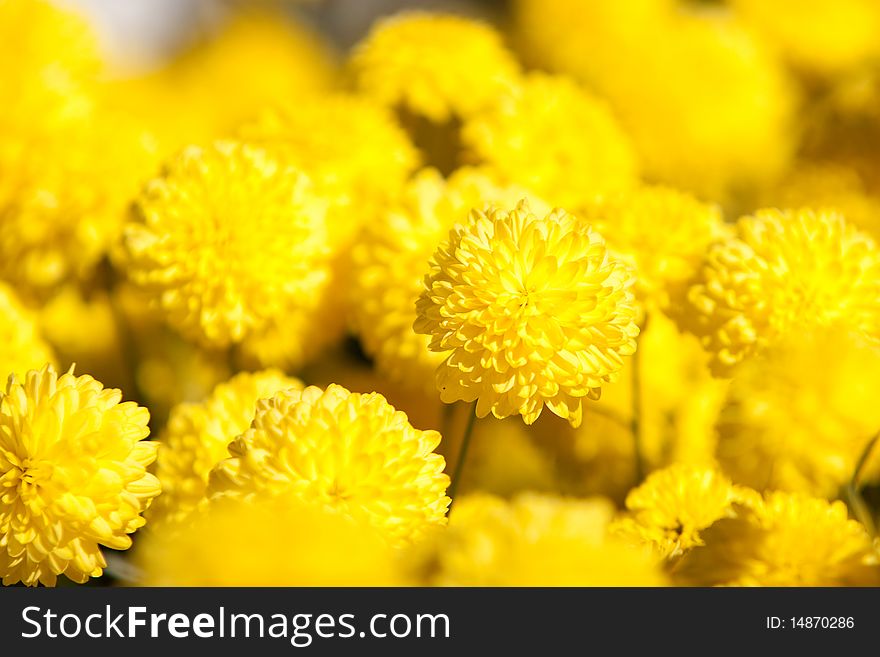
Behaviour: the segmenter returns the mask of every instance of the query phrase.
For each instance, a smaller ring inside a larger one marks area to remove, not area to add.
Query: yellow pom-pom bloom
[[[369,216],[370,207],[382,203],[399,192],[406,178],[419,162],[419,155],[402,128],[398,126],[391,112],[367,99],[354,95],[334,94],[297,102],[296,106],[282,110],[269,110],[253,121],[242,126],[237,133],[240,139],[265,149],[287,164],[308,172],[309,178],[332,199],[328,220],[331,232],[343,241],[352,237]]]
[[[660,586],[666,582],[654,558],[646,551],[633,549],[607,535],[607,527],[613,513],[613,505],[601,498],[578,500],[524,493],[509,502],[487,495],[471,495],[457,501],[448,529],[439,537],[429,557],[428,579],[431,584],[458,586]]]
[[[773,492],[763,500],[759,498],[751,503],[733,519],[719,521],[704,533],[705,546],[690,551],[676,572],[684,583],[703,585],[776,586],[831,586],[880,585],[880,569],[877,565],[877,554],[870,537],[861,524],[847,517],[847,507],[840,501],[831,502],[797,493]]]
[[[451,15],[411,12],[397,15],[378,22],[366,39],[355,48],[350,65],[357,87],[367,95],[386,105],[400,108],[438,123],[469,116],[484,107],[518,79],[519,68],[512,54],[504,48],[500,35],[489,26],[479,22]]]
[[[719,374],[728,374],[731,368],[753,354],[764,350],[792,332],[841,322],[868,335],[876,335],[880,318],[880,252],[871,238],[847,224],[842,215],[833,211],[813,210],[784,211],[769,209],[739,220],[735,228],[735,235],[710,247],[696,280],[688,293],[689,306],[682,318],[682,324],[701,338],[704,345],[713,357],[713,370]]]
[[[144,573],[143,585],[155,586],[393,586],[405,583],[397,573],[395,553],[375,530],[331,510],[289,499],[252,501],[224,500],[213,503],[185,526],[173,532],[155,532],[143,537],[136,555]]]
[[[151,291],[170,323],[187,336],[214,347],[226,347],[265,327],[270,320],[296,308],[310,309],[320,300],[328,279],[329,250],[325,220],[326,204],[312,193],[309,180],[299,170],[284,166],[259,149],[233,142],[218,142],[206,148],[189,147],[168,164],[163,176],[149,183],[137,201],[138,218],[127,225],[125,237],[128,273],[133,282]]]
[[[643,187],[632,191],[615,194],[589,205],[583,214],[606,239],[608,244],[619,256],[629,260],[636,270],[636,287],[639,297],[655,306],[666,307],[670,297],[684,282],[695,274],[709,244],[724,234],[724,225],[720,209],[714,205],[703,203],[687,193],[664,187]]]
[[[861,63],[878,54],[878,42],[877,35],[880,31],[880,5],[874,0],[838,0],[831,2],[824,0],[776,0],[769,2],[758,0],[731,0],[734,9],[745,21],[785,55],[794,64],[806,70],[824,74],[840,73]]]
[[[433,451],[440,442],[439,432],[414,430],[404,413],[395,410],[381,395],[352,393],[339,385],[331,385],[325,390],[315,387],[287,390],[259,402],[252,427],[229,445],[230,458],[220,463],[211,473],[209,492],[212,496],[258,497],[292,493],[302,499],[337,509],[376,527],[396,543],[416,539],[431,528],[444,524],[449,498],[444,494],[450,479],[444,474],[445,460]]]
[[[592,200],[595,196],[626,189],[634,185],[637,178],[636,158],[632,146],[607,106],[567,78],[535,74],[497,100],[484,112],[478,114],[463,126],[462,139],[475,160],[495,169],[505,181],[525,186],[552,202],[568,207]]]
[[[380,372],[399,382],[435,393],[434,373],[446,355],[429,351],[429,337],[414,332],[413,323],[416,318],[415,304],[423,287],[422,283],[430,257],[455,224],[465,220],[471,208],[485,209],[490,203],[510,208],[527,196],[534,207],[549,211],[541,202],[519,187],[499,185],[486,171],[466,168],[457,171],[446,181],[433,169],[422,170],[406,187],[400,199],[384,213],[381,219],[366,225],[361,239],[353,251],[354,270],[351,294],[354,324],[366,352],[373,358]]]
[[[675,557],[696,546],[704,545],[701,532],[722,518],[735,516],[734,505],[749,495],[748,490],[735,488],[727,478],[711,468],[681,464],[677,464],[651,474],[646,481],[626,495],[626,506],[628,513],[615,523],[615,532],[622,538],[650,545],[665,557]]]
[[[132,544],[129,535],[145,523],[140,513],[160,491],[159,481],[145,470],[155,459],[158,443],[144,440],[149,434],[149,412],[133,402],[121,403],[121,391],[105,388],[90,376],[58,375],[51,366],[29,371],[22,382],[11,376],[0,399],[0,575],[4,584],[54,585],[59,574],[79,583],[101,575],[105,562],[99,546],[125,550]]]
[[[22,377],[28,370],[41,368],[47,364],[54,364],[55,360],[52,349],[41,337],[35,316],[21,304],[13,290],[5,284],[0,283],[0,314],[4,318],[0,327],[0,370],[4,376],[14,373]]]
[[[228,456],[227,446],[236,437],[247,430],[254,418],[257,402],[282,390],[293,388],[301,390],[303,386],[299,380],[285,376],[277,370],[267,370],[256,373],[243,372],[216,387],[208,398],[199,403],[183,403],[172,409],[166,429],[161,437],[160,448],[155,472],[162,484],[163,493],[150,510],[149,517],[154,524],[157,519],[182,520],[204,500],[211,469]]]
[[[880,428],[880,410],[876,401],[876,392],[880,386],[880,345],[840,328],[793,335],[766,353],[739,368],[730,386],[726,404],[719,420],[717,455],[722,468],[737,482],[762,490],[767,488],[800,491],[821,496],[835,497],[852,476],[858,459],[870,439]],[[880,472],[880,453],[874,449],[874,457],[865,464],[863,480],[876,480]]]
[[[457,225],[435,253],[417,307],[416,332],[431,335],[430,350],[449,354],[437,370],[436,380],[443,402],[475,401],[479,418],[491,413],[498,419],[520,413],[527,425],[535,421],[545,406],[577,427],[581,422],[584,399],[598,399],[603,384],[614,381],[623,364],[623,357],[633,354],[638,332],[630,269],[610,255],[602,238],[584,222],[559,209],[539,218],[522,202],[513,210],[473,211],[467,223]]]

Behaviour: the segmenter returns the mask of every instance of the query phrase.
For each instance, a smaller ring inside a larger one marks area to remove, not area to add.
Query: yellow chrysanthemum
[[[566,78],[534,74],[465,124],[462,131],[462,139],[474,159],[495,169],[504,181],[526,186],[550,201],[568,207],[591,200],[596,196],[633,187],[637,178],[636,158],[628,139],[605,104]]]
[[[698,3],[687,3],[653,0],[518,0],[514,14],[531,63],[574,76],[607,100],[635,145],[644,174],[652,180],[686,189],[706,198],[723,199],[765,184],[785,169],[794,149],[794,87],[776,56],[729,12],[696,7]]]
[[[299,102],[284,110],[268,110],[255,120],[242,126],[238,132],[239,138],[266,150],[285,163],[308,172],[310,177],[332,200],[328,218],[332,234],[342,241],[350,239],[361,225],[370,219],[370,209],[398,193],[406,178],[419,162],[419,155],[391,113],[367,99],[353,95],[333,94]]]
[[[485,209],[491,203],[510,208],[526,196],[539,212],[550,211],[543,203],[519,187],[499,185],[487,172],[466,167],[457,171],[446,181],[433,169],[423,170],[408,184],[399,200],[383,214],[382,219],[367,225],[361,239],[353,249],[354,273],[351,294],[354,325],[367,354],[375,359],[378,370],[396,381],[436,393],[432,376],[446,355],[428,350],[429,338],[414,331],[415,305],[423,286],[422,282],[431,256],[453,226],[465,220],[471,208]]]
[[[457,225],[435,253],[417,305],[418,316],[413,330],[431,336],[430,350],[449,353],[435,374],[443,402],[477,401],[476,414],[482,418],[490,412],[499,418],[521,413],[527,425],[535,421],[545,406],[577,427],[581,422],[584,399],[598,399],[602,384],[614,381],[622,366],[624,357],[633,353],[638,330],[632,291],[633,275],[623,263],[610,256],[601,237],[584,222],[558,208],[544,217],[535,216],[524,201],[513,210],[473,211],[467,223]]]
[[[676,572],[684,583],[703,585],[782,586],[829,586],[880,585],[880,568],[877,564],[877,554],[870,537],[861,524],[848,518],[846,506],[840,501],[833,502],[796,493],[775,492],[754,502],[733,519],[721,520],[704,533],[705,546],[690,551]]]
[[[325,219],[326,204],[312,192],[308,178],[298,170],[281,164],[259,149],[234,142],[217,142],[207,148],[189,147],[169,163],[163,175],[149,184],[137,201],[138,217],[126,226],[125,241],[129,277],[137,284],[151,291],[170,323],[186,335],[209,346],[224,347],[266,327],[271,320],[299,308],[307,313],[320,302],[328,280],[329,247]]]
[[[610,248],[633,264],[636,272],[636,286],[639,296],[652,305],[667,306],[670,297],[684,282],[695,274],[709,244],[723,235],[724,227],[720,207],[700,202],[689,194],[666,187],[643,187],[632,191],[612,195],[587,206],[584,215],[606,239]]]
[[[607,527],[613,513],[613,505],[601,498],[578,500],[531,494],[524,494],[509,502],[487,495],[471,495],[457,501],[448,528],[429,552],[426,578],[430,584],[460,586],[658,586],[665,584],[665,578],[652,557],[647,552],[631,548],[607,535]]]
[[[22,377],[28,370],[38,369],[47,364],[55,364],[55,358],[51,348],[40,335],[36,318],[20,302],[12,289],[4,284],[0,283],[0,314],[3,318],[0,324],[0,370],[4,376],[14,373]]]
[[[771,2],[760,0],[731,0],[732,7],[751,26],[799,67],[823,74],[834,74],[857,65],[879,54],[877,35],[880,31],[880,5],[874,0],[838,0],[831,2],[824,0],[775,0]]]
[[[149,516],[152,521],[169,519],[173,521],[183,519],[204,500],[211,469],[228,456],[227,445],[240,434],[247,430],[254,418],[257,402],[285,389],[303,389],[300,380],[284,376],[280,371],[267,370],[256,373],[243,372],[216,387],[208,398],[200,403],[183,403],[172,409],[166,429],[162,435],[155,473],[162,484],[163,492],[151,509]]]
[[[491,27],[480,22],[456,16],[409,11],[378,22],[366,39],[355,48],[350,64],[355,83],[360,90],[383,104],[400,108],[438,123],[469,116],[484,107],[517,80],[520,70],[513,56],[504,48],[500,36]]]
[[[847,224],[842,215],[833,211],[803,209],[794,211],[767,209],[739,220],[735,228],[735,235],[710,247],[700,271],[688,293],[688,307],[682,314],[682,324],[702,339],[704,345],[713,357],[713,368],[717,374],[726,374],[741,361],[777,342],[790,333],[841,322],[868,335],[877,335],[880,318],[880,252],[871,238]]]
[[[270,499],[261,501],[223,500],[211,504],[201,513],[174,533],[156,532],[145,536],[136,555],[144,572],[143,584],[150,586],[393,586],[405,583],[397,573],[394,552],[373,529],[331,510],[289,499],[278,500]]]
[[[120,403],[121,391],[105,388],[90,376],[59,375],[48,365],[41,370],[30,370],[22,382],[11,376],[0,398],[0,571],[4,585],[16,583],[54,585],[59,574],[79,583],[101,575],[105,562],[99,546],[125,550],[132,544],[129,535],[145,523],[140,514],[161,489],[158,480],[145,470],[156,457],[158,443],[144,440],[149,434],[149,412],[133,402]]]
[[[352,393],[339,385],[331,385],[325,390],[316,387],[284,391],[258,403],[252,427],[229,445],[230,458],[216,466],[210,476],[209,494],[215,497],[258,497],[292,493],[304,500],[329,506],[375,526],[393,541],[402,542],[419,538],[429,529],[445,523],[449,498],[444,494],[450,480],[444,473],[445,459],[432,451],[440,442],[439,432],[414,430],[404,413],[397,411],[378,393],[364,394]]]
[[[627,513],[615,522],[614,531],[619,537],[637,544],[644,543],[652,547],[665,557],[676,557],[694,547],[705,544],[700,533],[720,519],[735,516],[734,505],[750,495],[749,491],[735,487],[725,476],[710,468],[681,464],[677,464],[651,474],[646,481],[627,495],[626,502]]]
[[[836,496],[852,475],[859,457],[872,436],[880,429],[880,412],[875,395],[880,386],[880,346],[846,330],[837,329],[793,335],[766,353],[741,367],[731,384],[726,404],[718,423],[718,459],[725,472],[737,482],[759,489],[794,490],[827,497]],[[876,479],[880,473],[880,452],[866,464],[865,479]]]

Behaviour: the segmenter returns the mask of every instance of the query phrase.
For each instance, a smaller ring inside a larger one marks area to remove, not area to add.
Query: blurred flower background
[[[0,0],[0,342],[0,369],[9,380],[0,395],[0,577],[5,585],[822,585],[880,585],[880,246],[880,4],[873,0],[434,0],[125,0]]]

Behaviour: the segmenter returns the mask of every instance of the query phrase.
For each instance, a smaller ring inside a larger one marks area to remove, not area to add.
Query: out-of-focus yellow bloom
[[[3,319],[0,328],[0,377],[14,373],[21,377],[29,370],[42,368],[46,364],[55,364],[55,357],[51,348],[44,340],[40,334],[36,317],[21,304],[14,291],[5,284],[0,283],[0,315]]]
[[[688,7],[665,0],[621,0],[611,3],[600,0],[519,0],[516,5],[517,23],[530,60],[553,70],[572,74],[606,98],[635,144],[646,177],[684,189],[707,198],[720,199],[765,184],[785,168],[793,151],[793,87],[778,60],[738,21],[725,10]]]
[[[0,397],[0,481],[4,482],[0,503],[0,573],[4,585],[16,583],[54,585],[59,574],[79,583],[101,575],[105,562],[99,546],[125,550],[132,544],[129,535],[145,523],[140,514],[161,489],[158,480],[145,469],[155,460],[158,443],[144,440],[149,434],[149,412],[132,402],[121,403],[121,391],[105,388],[90,376],[75,376],[70,372],[59,377],[49,364],[42,369],[29,371],[23,381],[11,377]]]
[[[144,584],[151,586],[393,586],[405,583],[397,573],[395,553],[372,528],[332,510],[290,499],[257,501],[224,500],[210,504],[204,511],[177,531],[151,533],[143,538],[136,555],[144,571]]]
[[[446,181],[433,169],[423,170],[408,184],[399,200],[384,213],[381,220],[367,224],[361,239],[353,249],[354,273],[351,295],[354,324],[367,354],[374,358],[379,371],[392,379],[413,387],[426,389],[435,395],[434,373],[446,355],[429,351],[429,337],[414,332],[413,323],[416,318],[415,304],[423,287],[423,280],[431,256],[456,223],[464,221],[472,208],[486,209],[490,204],[511,207],[526,196],[539,213],[550,210],[540,201],[520,187],[499,185],[487,172],[477,169],[465,168],[457,171]]]
[[[807,164],[796,168],[787,175],[779,185],[766,193],[763,198],[765,205],[777,205],[781,207],[820,207],[838,210],[848,222],[871,235],[876,241],[880,236],[880,199],[869,194],[867,187],[856,169],[842,165],[830,164]]]
[[[665,578],[652,556],[645,551],[633,549],[607,535],[607,527],[613,512],[613,505],[601,498],[577,500],[526,493],[509,502],[487,495],[472,495],[457,501],[447,530],[438,537],[428,560],[432,564],[425,576],[430,584],[460,586],[656,586],[665,584]]]
[[[667,558],[678,556],[694,547],[705,545],[700,533],[720,519],[735,516],[734,505],[753,493],[736,487],[723,475],[711,468],[681,464],[677,464],[651,474],[647,480],[628,494],[626,500],[627,513],[615,522],[613,529],[616,535],[635,544],[646,543]]]
[[[244,11],[221,25],[216,33],[208,34],[161,70],[145,77],[117,82],[111,90],[111,102],[142,119],[159,137],[164,155],[168,156],[187,145],[229,137],[239,123],[253,119],[267,107],[298,105],[306,98],[322,93],[334,85],[336,68],[332,51],[313,30],[288,16],[270,12]]]
[[[491,27],[480,22],[456,16],[421,12],[408,12],[378,22],[366,39],[355,48],[350,64],[357,88],[383,104],[403,109],[442,124],[454,118],[464,118],[483,108],[517,81],[519,68],[512,54],[505,49],[500,36]]]
[[[462,139],[474,159],[496,170],[504,182],[526,186],[553,203],[572,208],[599,195],[626,189],[634,185],[637,178],[636,158],[629,140],[604,102],[593,97],[568,78],[534,74],[506,94],[499,97],[487,110],[476,115],[463,126]]]
[[[449,498],[444,494],[450,480],[444,473],[445,459],[432,451],[440,443],[440,434],[435,431],[420,431],[413,428],[404,413],[397,411],[378,393],[364,394],[352,393],[338,385],[331,385],[325,390],[311,386],[303,390],[287,390],[259,402],[252,427],[229,445],[230,458],[217,465],[210,475],[209,494],[215,497],[260,497],[291,493],[306,501],[332,507],[375,526],[394,543],[416,540],[430,529],[445,524]]]
[[[373,207],[379,206],[398,194],[406,178],[419,162],[419,155],[402,128],[398,126],[390,112],[364,98],[352,95],[334,94],[303,101],[285,110],[268,110],[255,120],[244,125],[238,131],[239,138],[266,150],[285,163],[307,172],[311,179],[332,202],[329,211],[328,221],[331,234],[343,243],[351,239],[362,224],[370,222]]]
[[[836,211],[803,209],[795,211],[767,209],[741,219],[736,223],[735,236],[711,246],[700,271],[688,293],[688,307],[681,315],[681,324],[699,336],[712,357],[713,370],[720,375],[729,374],[734,366],[755,353],[760,352],[791,333],[841,322],[857,331],[876,337],[880,319],[880,253],[872,239],[851,226]]]
[[[277,370],[268,370],[256,373],[243,372],[216,387],[208,398],[199,403],[183,403],[172,409],[167,426],[162,435],[155,473],[162,484],[163,492],[149,512],[150,522],[182,520],[205,500],[209,472],[218,463],[228,457],[227,445],[240,434],[247,430],[254,418],[258,400],[274,396],[279,391],[292,388],[300,390],[304,387],[299,380],[285,376]]]
[[[708,245],[725,233],[720,207],[703,203],[687,193],[664,187],[643,187],[632,191],[609,196],[588,206],[583,214],[606,239],[610,247],[620,256],[630,261],[636,270],[636,288],[639,296],[653,306],[667,307],[670,295],[695,274]]]
[[[821,74],[835,74],[857,65],[878,54],[880,47],[877,36],[880,31],[880,5],[874,0],[776,0],[769,2],[758,0],[730,0],[734,10],[770,44],[777,48],[795,65],[809,71]]]
[[[544,406],[577,427],[581,422],[585,399],[598,399],[602,384],[615,381],[626,357],[634,352],[638,333],[630,269],[609,254],[602,239],[589,225],[560,209],[540,217],[532,213],[524,200],[513,211],[473,210],[466,224],[457,224],[435,253],[417,305],[418,316],[413,330],[431,336],[430,350],[449,353],[435,374],[443,402],[477,401],[476,412],[480,418],[491,412],[498,419],[520,413],[528,425],[538,418]]]
[[[797,493],[773,492],[763,500],[757,499],[738,513],[736,518],[718,521],[702,535],[706,544],[689,552],[675,572],[684,583],[703,585],[783,586],[829,586],[880,585],[880,569],[877,565],[877,554],[870,537],[861,524],[848,518],[846,506],[840,501],[831,502]]]
[[[127,273],[136,284],[150,291],[171,324],[187,336],[212,347],[225,347],[265,328],[270,321],[301,308],[307,314],[320,303],[328,282],[330,249],[325,221],[326,203],[313,193],[309,179],[297,169],[281,164],[260,149],[235,142],[217,142],[207,148],[189,147],[168,164],[163,176],[148,184],[137,203],[138,217],[127,225],[125,235]]]
[[[737,482],[759,489],[780,489],[801,491],[816,495],[832,497],[849,481],[859,457],[872,436],[880,429],[880,410],[876,402],[876,392],[880,385],[880,347],[860,336],[836,327],[836,329],[793,335],[741,368],[730,385],[728,400],[718,424],[718,458],[725,471]],[[876,479],[880,472],[880,453],[867,463],[865,479]]]

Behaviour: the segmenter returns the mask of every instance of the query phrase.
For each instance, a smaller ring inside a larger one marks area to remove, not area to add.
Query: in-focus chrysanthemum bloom
[[[49,364],[40,370],[30,370],[22,381],[11,376],[0,399],[0,573],[4,585],[16,583],[54,585],[59,574],[79,583],[101,575],[105,562],[99,546],[126,550],[131,544],[130,534],[145,524],[141,513],[160,490],[159,481],[145,470],[155,460],[158,443],[144,440],[149,434],[149,412],[132,401],[122,403],[120,390],[106,389],[89,375],[76,376],[71,372],[59,376]]]
[[[429,566],[420,568],[429,584],[459,586],[662,586],[666,580],[654,557],[647,551],[632,548],[608,535],[607,528],[613,514],[613,504],[602,498],[580,500],[533,494],[523,494],[509,502],[489,495],[475,494],[457,501],[447,529],[421,554],[416,554],[415,561],[422,559]]]
[[[419,162],[419,155],[406,134],[388,110],[364,98],[348,94],[333,94],[300,101],[285,110],[268,110],[255,120],[240,127],[237,134],[241,140],[263,148],[285,163],[306,171],[314,183],[332,200],[328,218],[331,233],[343,242],[353,237],[359,227],[370,219],[371,207],[383,203],[390,197],[397,195],[406,178]]]
[[[395,552],[374,529],[332,510],[295,499],[283,498],[254,500],[221,500],[209,504],[206,509],[174,532],[153,532],[143,537],[136,555],[144,574],[142,583],[149,586],[392,586],[405,584],[397,569]]]
[[[0,370],[4,376],[14,373],[21,377],[29,370],[42,368],[45,364],[56,364],[52,348],[47,344],[40,334],[36,317],[21,304],[14,291],[7,284],[0,283],[0,315],[3,319],[0,325]]]
[[[216,387],[208,398],[199,403],[183,403],[172,409],[167,426],[162,435],[155,473],[161,482],[163,493],[147,513],[151,523],[168,520],[182,520],[204,500],[211,469],[228,456],[227,446],[234,439],[248,429],[255,416],[257,402],[282,390],[293,388],[300,390],[304,387],[300,381],[275,370],[267,370],[257,373],[243,372]]]
[[[850,225],[836,211],[803,209],[795,211],[767,209],[741,219],[736,223],[734,236],[711,246],[688,294],[687,304],[680,314],[680,324],[699,337],[712,356],[713,371],[721,375],[729,374],[734,366],[750,356],[766,349],[791,333],[841,323],[867,335],[876,336],[880,325],[880,252],[873,240]]]
[[[496,170],[504,181],[525,186],[549,201],[568,207],[576,206],[597,196],[630,188],[637,180],[636,158],[629,140],[604,102],[592,96],[568,78],[534,74],[507,93],[498,97],[490,107],[465,123],[462,132],[464,144],[474,159]]]
[[[422,289],[427,262],[453,226],[465,220],[471,208],[486,209],[491,203],[510,208],[526,196],[534,208],[543,213],[551,209],[520,187],[499,185],[488,172],[465,167],[457,171],[446,181],[433,169],[422,170],[406,187],[401,197],[385,212],[380,220],[368,224],[352,253],[354,271],[352,278],[351,301],[354,324],[366,352],[373,358],[380,372],[399,382],[435,393],[434,373],[446,354],[429,351],[429,337],[414,332],[413,323],[416,318],[415,304]]]
[[[691,550],[676,569],[676,575],[684,584],[758,586],[880,586],[880,569],[877,552],[868,533],[861,524],[847,517],[847,509],[843,502],[810,497],[800,493],[772,492],[763,499],[756,497],[738,511],[735,518],[720,520],[703,533],[705,545]]]
[[[650,474],[647,480],[628,494],[626,500],[627,513],[613,524],[613,532],[622,539],[638,544],[648,544],[665,557],[676,557],[694,547],[704,544],[701,532],[723,518],[733,517],[735,513],[734,505],[755,492],[733,486],[726,477],[713,468],[681,464],[677,464]]]
[[[718,422],[717,457],[722,468],[736,482],[760,489],[778,489],[800,491],[820,496],[835,497],[852,476],[858,460],[872,436],[880,429],[880,411],[876,399],[880,383],[880,345],[839,327],[827,330],[792,335],[762,356],[742,365],[731,383],[726,403]],[[863,481],[876,481],[880,473],[880,451],[874,449],[874,456],[865,464]]]
[[[515,5],[517,32],[525,46],[525,57],[534,65],[574,76],[607,100],[635,145],[641,167],[650,179],[687,190],[706,198],[721,199],[764,184],[785,169],[794,149],[794,87],[781,63],[770,49],[727,11],[703,11],[697,4],[656,0],[518,0]]]
[[[168,163],[163,175],[150,183],[137,200],[137,217],[125,227],[126,271],[133,282],[150,291],[172,325],[188,337],[213,347],[226,347],[266,327],[270,320],[299,308],[306,314],[319,303],[327,285],[330,254],[326,223],[326,203],[313,193],[310,181],[300,170],[283,165],[262,150],[235,142],[223,141],[204,148],[190,147]]]
[[[790,60],[795,65],[807,71],[827,75],[839,73],[865,62],[880,52],[877,36],[880,31],[880,5],[874,0],[838,0],[831,2],[824,0],[777,0],[770,2],[759,0],[731,0],[732,7],[744,21]]]
[[[338,385],[331,385],[325,390],[312,386],[302,390],[291,389],[259,402],[252,426],[228,446],[231,457],[217,465],[210,475],[209,494],[213,497],[259,497],[293,494],[305,501],[326,505],[369,523],[395,543],[418,539],[431,528],[445,524],[449,498],[444,494],[450,479],[444,474],[445,460],[433,451],[441,441],[439,432],[414,430],[404,413],[396,410],[378,393],[365,394],[353,393]]]
[[[603,384],[614,381],[623,365],[623,358],[635,352],[637,331],[635,302],[631,289],[634,279],[628,266],[610,255],[601,236],[586,223],[558,208],[545,216],[534,215],[525,200],[509,213],[492,207],[486,212],[473,210],[466,224],[457,224],[433,256],[418,303],[414,331],[431,336],[430,350],[449,353],[437,370],[436,381],[443,402],[476,401],[476,413],[481,418],[491,412],[498,419],[520,413],[527,425],[535,421],[545,405],[554,413],[569,420],[574,427],[580,425],[585,399],[598,399]]]
[[[652,306],[666,307],[669,299],[695,273],[709,244],[723,235],[724,225],[719,206],[701,202],[689,194],[668,187],[648,186],[627,192],[611,195],[586,206],[583,214],[605,238],[610,248],[621,257],[631,262],[635,268],[637,296]]]
[[[396,107],[438,123],[444,123],[454,118],[468,117],[488,104],[498,95],[515,83],[519,75],[519,67],[513,55],[505,49],[499,34],[487,24],[457,16],[419,12],[407,12],[379,21],[368,36],[355,48],[350,64],[356,86],[367,95],[385,105]]]

